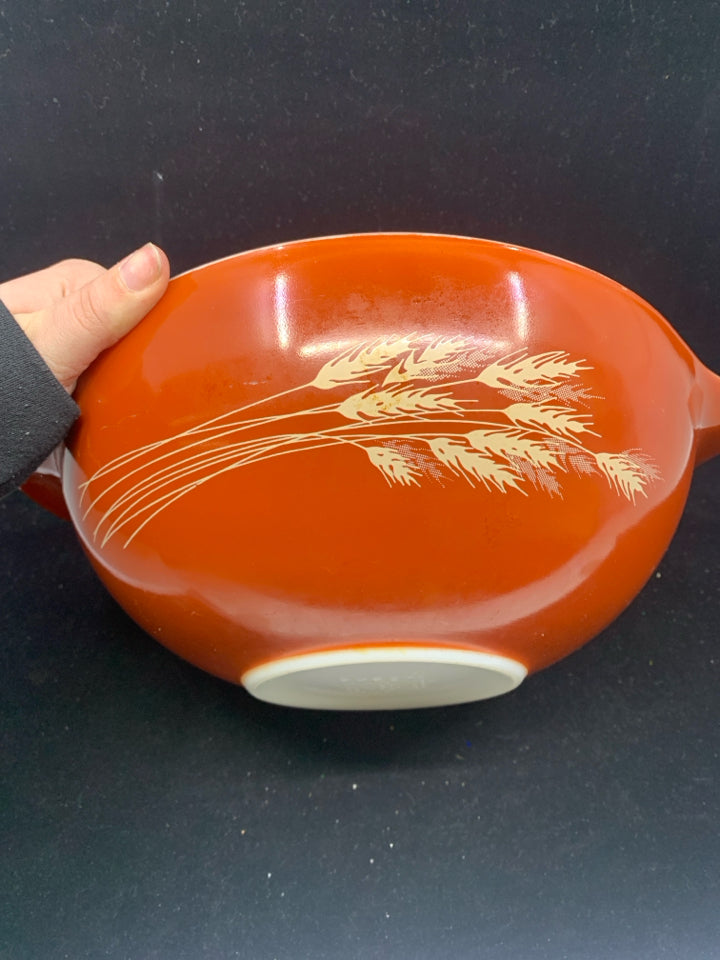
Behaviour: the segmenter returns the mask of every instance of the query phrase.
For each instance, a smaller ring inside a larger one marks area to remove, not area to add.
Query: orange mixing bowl
[[[75,393],[83,414],[68,441],[61,469],[65,502],[90,560],[108,589],[143,628],[181,656],[269,701],[295,706],[363,709],[426,706],[473,700],[509,691],[526,676],[576,649],[608,624],[634,597],[657,565],[679,521],[695,463],[720,450],[720,384],[653,308],[616,282],[564,260],[506,244],[447,236],[382,233],[307,240],[240,254],[178,276],[149,318],[87,372]]]

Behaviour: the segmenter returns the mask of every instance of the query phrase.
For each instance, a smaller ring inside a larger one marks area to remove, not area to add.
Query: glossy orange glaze
[[[667,546],[683,509],[700,436],[706,456],[718,447],[719,380],[705,370],[660,315],[633,293],[592,271],[543,254],[487,241],[438,236],[393,234],[317,239],[251,252],[200,268],[173,280],[166,296],[140,327],[94,365],[76,391],[83,414],[70,439],[63,467],[64,496],[83,543],[100,577],[137,622],[179,655],[234,682],[248,669],[278,656],[325,649],[393,643],[462,647],[510,656],[535,671],[580,646],[619,614],[647,580]]]

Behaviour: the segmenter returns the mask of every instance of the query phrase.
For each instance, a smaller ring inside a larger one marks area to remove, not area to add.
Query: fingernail
[[[160,276],[161,262],[158,250],[152,243],[148,243],[125,259],[120,265],[119,270],[122,280],[131,291],[140,292],[152,284]]]

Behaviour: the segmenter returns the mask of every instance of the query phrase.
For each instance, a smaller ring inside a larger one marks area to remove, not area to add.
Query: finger
[[[62,385],[71,392],[79,376],[101,352],[114,344],[137,324],[163,295],[169,279],[169,267],[166,255],[153,244],[147,244],[119,264],[95,278],[51,307],[20,320],[27,334]]]
[[[49,267],[0,284],[0,297],[11,313],[31,313],[48,307],[91,282],[106,272],[104,268],[95,262],[78,259],[68,259]]]

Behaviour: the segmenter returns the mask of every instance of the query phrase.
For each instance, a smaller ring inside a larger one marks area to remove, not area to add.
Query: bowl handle
[[[21,485],[21,490],[38,504],[66,521],[71,519],[63,494],[62,487],[61,467],[64,445],[60,444],[26,481]]]
[[[701,463],[706,461],[720,453],[720,377],[698,361],[696,369],[696,381],[699,413],[696,418],[696,435],[697,441],[696,462]]]

